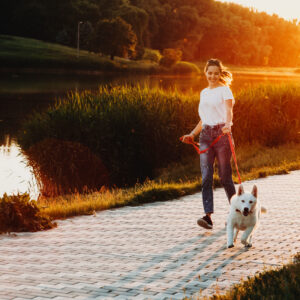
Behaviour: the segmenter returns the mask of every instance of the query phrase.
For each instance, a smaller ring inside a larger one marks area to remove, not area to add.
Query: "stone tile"
[[[290,262],[293,255],[300,251],[300,221],[299,217],[300,171],[294,171],[287,175],[279,175],[242,183],[246,190],[251,190],[254,183],[258,186],[258,194],[263,205],[267,207],[269,213],[263,214],[260,226],[253,236],[253,248],[245,249],[239,240],[234,248],[226,249],[226,234],[225,223],[229,206],[223,189],[214,190],[215,201],[214,228],[211,232],[200,228],[196,224],[197,218],[203,214],[201,193],[187,196],[167,202],[160,202],[134,207],[127,207],[98,212],[96,216],[84,216],[58,222],[58,228],[44,232],[0,235],[0,299],[152,299],[180,299],[185,296],[190,296],[195,300],[199,294],[206,297],[217,291],[221,293],[240,280],[263,270],[279,267],[283,264]],[[289,217],[282,219],[283,211],[289,211]]]

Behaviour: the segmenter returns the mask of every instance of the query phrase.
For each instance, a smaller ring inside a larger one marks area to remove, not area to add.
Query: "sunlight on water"
[[[30,194],[31,199],[37,199],[39,194],[38,187],[34,176],[29,166],[27,166],[26,159],[22,154],[18,145],[15,141],[12,141],[11,144],[7,144],[0,146],[0,164],[1,168],[0,177],[0,196],[2,197],[4,193],[9,195],[26,192]]]

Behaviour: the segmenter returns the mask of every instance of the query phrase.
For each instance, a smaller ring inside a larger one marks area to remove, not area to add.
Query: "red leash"
[[[197,143],[191,138],[187,139],[185,143],[191,144],[195,149],[199,155],[206,152],[207,151],[220,140],[221,137],[225,135],[226,134],[221,134],[213,141],[209,147],[203,150],[200,150],[199,147],[199,143]],[[237,171],[239,182],[240,185],[241,183],[241,179],[240,174],[238,168],[236,156],[235,151],[230,133],[227,133],[227,134],[229,141],[232,154],[234,159],[235,165]],[[180,140],[183,141],[183,137],[180,137]]]
[[[209,147],[203,150],[200,150],[199,148],[200,144],[195,142],[192,138],[190,138],[184,142],[192,145],[193,145],[193,146],[199,155],[200,154],[205,153],[207,151],[220,140],[220,138],[225,134],[222,134],[220,135],[213,141]],[[180,137],[180,140],[183,141],[183,137]]]
[[[236,156],[234,147],[230,133],[227,133],[227,134],[229,141],[231,149],[232,154],[234,159],[235,165],[237,172],[239,180],[239,184],[241,184],[242,183],[240,175],[238,168]]]

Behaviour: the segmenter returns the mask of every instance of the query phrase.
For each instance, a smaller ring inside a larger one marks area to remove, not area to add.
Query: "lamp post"
[[[84,23],[81,21],[78,22],[77,35],[77,58],[79,58],[79,53],[80,49],[79,51],[80,45],[80,25]]]

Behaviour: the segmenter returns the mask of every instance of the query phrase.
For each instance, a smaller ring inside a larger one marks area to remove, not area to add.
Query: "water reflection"
[[[27,164],[25,157],[21,154],[21,150],[19,146],[16,141],[6,136],[6,143],[0,146],[0,164],[1,168],[0,177],[0,196],[2,197],[4,193],[7,193],[8,195],[20,193],[29,193],[32,199],[37,199],[39,193],[36,181],[34,177],[31,168]]]

